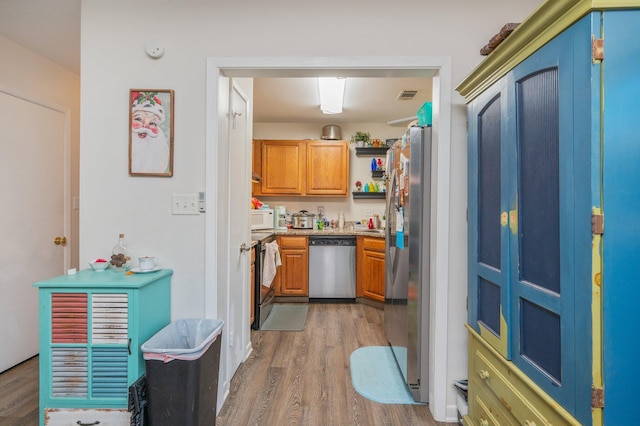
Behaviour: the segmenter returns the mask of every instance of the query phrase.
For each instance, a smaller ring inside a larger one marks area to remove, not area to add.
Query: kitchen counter
[[[371,230],[367,229],[350,230],[346,229],[341,230],[336,228],[336,229],[317,230],[307,229],[285,229],[263,230],[259,231],[262,233],[270,233],[279,236],[284,235],[303,236],[307,236],[311,235],[315,236],[324,235],[354,235],[373,236],[383,238],[385,237],[385,230],[381,229],[375,229]]]

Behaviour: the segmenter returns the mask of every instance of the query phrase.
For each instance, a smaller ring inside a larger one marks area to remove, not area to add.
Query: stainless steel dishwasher
[[[317,235],[310,235],[309,240],[309,299],[355,299],[356,289],[355,272],[356,266],[356,241],[355,236]]]

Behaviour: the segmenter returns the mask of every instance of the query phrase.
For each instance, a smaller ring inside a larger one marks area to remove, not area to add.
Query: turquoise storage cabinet
[[[40,425],[52,425],[73,423],[91,424],[96,421],[106,422],[128,418],[128,387],[144,373],[144,362],[140,348],[143,343],[170,322],[170,282],[173,271],[166,268],[155,273],[127,275],[121,272],[83,270],[74,275],[62,276],[35,283],[39,289],[40,359]],[[111,410],[116,417],[108,417]]]
[[[470,367],[469,413],[465,424],[636,424],[637,393],[630,384],[640,382],[639,339],[633,338],[640,323],[640,267],[640,145],[640,105],[640,1],[595,2],[580,0],[560,0],[543,4],[457,88],[468,100],[469,309]]]

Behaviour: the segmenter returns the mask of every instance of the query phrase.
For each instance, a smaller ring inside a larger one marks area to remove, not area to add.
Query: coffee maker
[[[274,229],[285,229],[287,228],[286,221],[286,210],[285,206],[274,206]]]

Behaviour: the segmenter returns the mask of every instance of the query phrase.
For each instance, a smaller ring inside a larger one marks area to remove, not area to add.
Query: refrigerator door
[[[387,228],[386,234],[385,327],[388,339],[400,369],[416,401],[428,402],[428,384],[429,270],[430,218],[431,132],[430,128],[412,127],[394,147],[393,164],[386,165],[391,172],[386,206]]]

